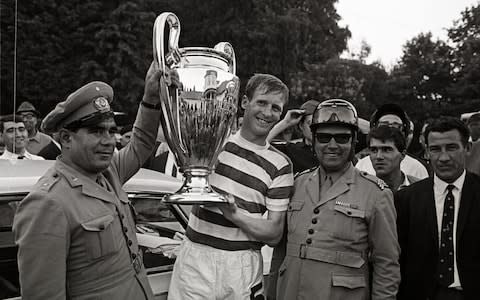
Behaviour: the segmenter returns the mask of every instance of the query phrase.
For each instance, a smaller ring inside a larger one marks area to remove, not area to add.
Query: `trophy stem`
[[[221,195],[213,191],[213,190],[210,186],[208,178],[210,174],[210,170],[208,168],[200,167],[192,167],[190,168],[186,168],[183,174],[185,179],[182,187],[175,193],[164,197],[162,201],[168,204],[181,204],[185,205],[221,203],[228,203],[228,201]]]

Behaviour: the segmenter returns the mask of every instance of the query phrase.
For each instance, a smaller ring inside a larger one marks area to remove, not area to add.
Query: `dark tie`
[[[102,187],[107,190],[109,190],[108,187],[108,185],[105,180],[100,174],[97,178],[96,182]]]
[[[441,234],[441,239],[439,253],[439,268],[438,266],[439,282],[442,287],[447,287],[453,283],[454,279],[454,246],[453,235],[454,213],[454,197],[452,191],[455,187],[454,185],[448,185],[447,188],[448,192],[445,199],[444,206],[442,221]]]

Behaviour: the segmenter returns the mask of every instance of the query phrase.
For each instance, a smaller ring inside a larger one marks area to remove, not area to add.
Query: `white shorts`
[[[259,300],[264,298],[262,257],[260,251],[252,250],[229,251],[217,249],[209,246],[192,242],[186,239],[179,253],[175,264],[168,294],[168,299],[175,300],[217,300],[224,299],[235,300],[252,299]]]

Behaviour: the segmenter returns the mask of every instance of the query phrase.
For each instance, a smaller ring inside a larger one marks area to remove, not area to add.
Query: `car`
[[[55,161],[11,160],[0,160],[0,293],[0,299],[8,298],[21,299],[18,276],[17,257],[17,248],[14,242],[12,227],[15,209],[18,204],[28,193],[40,177],[50,168],[54,165]],[[180,180],[152,170],[141,169],[138,173],[125,183],[124,187],[137,213],[137,232],[150,235],[172,238],[176,232],[183,232],[187,225],[190,206],[168,205],[160,202],[164,195],[173,193],[179,189],[182,183]],[[156,299],[166,299],[173,266],[175,260],[142,246],[143,258],[149,281],[152,287]]]

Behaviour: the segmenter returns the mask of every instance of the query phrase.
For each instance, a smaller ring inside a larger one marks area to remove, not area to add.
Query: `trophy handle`
[[[228,42],[221,42],[217,44],[216,44],[214,48],[216,50],[224,53],[228,55],[231,60],[229,65],[229,69],[230,73],[235,74],[236,74],[236,62],[235,53],[232,45]]]
[[[180,32],[180,23],[178,17],[174,13],[166,12],[159,15],[156,19],[154,24],[153,33],[153,52],[154,60],[158,65],[163,72],[167,71],[166,70],[166,65],[170,66],[174,63],[178,63],[180,61],[181,57],[180,53],[178,49],[178,43]],[[163,36],[166,22],[169,26],[168,53],[165,55],[164,43]]]

